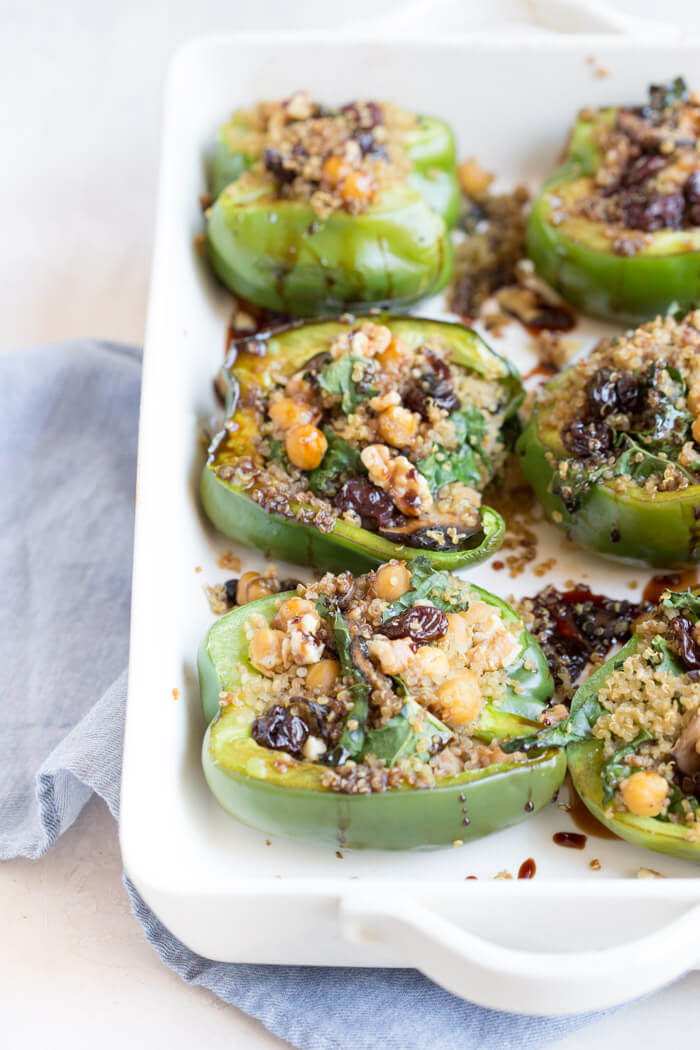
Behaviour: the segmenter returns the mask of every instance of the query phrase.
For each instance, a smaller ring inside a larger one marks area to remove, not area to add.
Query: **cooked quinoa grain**
[[[270,620],[254,610],[245,626],[249,666],[240,665],[240,686],[220,696],[221,707],[242,707],[255,715],[250,734],[257,744],[280,753],[280,762],[321,762],[323,787],[345,794],[367,794],[404,786],[427,788],[466,771],[523,761],[522,752],[506,754],[490,733],[481,734],[478,721],[486,704],[496,708],[505,700],[521,652],[523,624],[462,581],[430,569],[424,559],[419,566],[394,561],[362,576],[326,574],[313,584],[299,584],[295,596],[280,595]],[[400,747],[384,732],[389,726],[400,733]],[[361,751],[353,748],[356,733],[363,733]]]

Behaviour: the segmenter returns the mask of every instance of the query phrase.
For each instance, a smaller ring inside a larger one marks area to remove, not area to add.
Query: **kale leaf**
[[[352,659],[352,638],[341,611],[336,610],[333,625],[335,642],[342,673],[354,680],[350,690],[353,706],[346,716],[344,727],[339,746],[342,752],[354,757],[360,756],[364,750],[369,703],[370,686],[364,674]],[[351,722],[358,724],[353,728],[348,727]]]
[[[277,461],[281,463],[285,469],[289,469],[291,465],[286,453],[286,449],[284,440],[275,439],[273,440],[268,440],[268,444],[269,450],[267,458],[272,461]]]
[[[617,785],[620,781],[629,777],[634,770],[624,759],[635,753],[640,744],[645,741],[652,739],[651,734],[643,727],[632,741],[616,750],[612,756],[601,766],[600,775],[603,787],[603,801],[606,806],[612,802]]]
[[[327,598],[321,597],[314,602],[319,615],[332,624],[336,648],[343,675],[354,680],[350,690],[353,706],[347,715],[338,747],[330,758],[343,761],[350,757],[358,760],[368,753],[384,760],[387,766],[393,766],[400,758],[416,754],[424,761],[428,761],[432,747],[437,737],[440,746],[444,746],[454,734],[435,716],[421,707],[414,699],[408,697],[401,711],[378,729],[366,730],[369,707],[370,685],[362,670],[355,663],[352,655],[353,641],[345,619],[339,610],[333,610]],[[408,691],[401,679],[394,679],[398,692],[405,695]],[[423,739],[429,745],[419,751],[418,745]],[[351,729],[347,726],[350,721],[359,723],[356,728]]]
[[[637,651],[640,639],[634,634],[622,649],[593,673],[580,687],[575,694],[568,717],[556,725],[542,730],[533,736],[516,738],[503,744],[503,749],[508,752],[521,750],[527,752],[534,749],[549,747],[563,747],[590,739],[593,734],[593,728],[604,710],[597,698],[600,690],[610,674],[622,666],[626,658]]]
[[[462,611],[466,605],[465,600],[451,601],[450,594],[455,594],[455,580],[448,572],[441,572],[433,568],[426,556],[422,555],[413,559],[409,565],[411,588],[387,607],[383,615],[383,622],[410,608],[419,600],[429,600],[438,608],[446,612]]]
[[[684,794],[678,785],[674,784],[670,786],[668,811],[666,813],[682,813],[685,807],[683,803],[688,802],[693,813],[697,814],[700,804],[694,796],[689,796]],[[668,822],[669,818],[667,814],[662,814],[657,819]]]
[[[341,409],[345,415],[351,415],[364,400],[377,394],[377,390],[370,385],[375,373],[376,366],[373,360],[350,354],[346,354],[329,364],[318,373],[318,384],[327,392],[341,397]],[[362,378],[358,380],[353,378],[357,371],[362,373]]]
[[[568,717],[557,725],[544,729],[532,736],[515,738],[500,745],[505,752],[526,751],[551,747],[566,747],[570,744],[581,742],[591,738],[593,727],[604,710],[594,695],[582,701],[574,710],[573,706]]]
[[[400,713],[389,720],[383,726],[367,733],[363,754],[371,754],[384,761],[389,768],[401,758],[416,755],[425,763],[430,759],[431,747],[437,741],[439,746],[443,746],[454,736],[443,723],[433,715],[421,708],[417,702],[411,699],[407,701]],[[424,740],[425,746],[419,750],[419,745]],[[415,725],[420,723],[420,728],[416,729]]]
[[[440,445],[429,455],[416,463],[416,467],[425,478],[431,491],[435,491],[444,485],[454,482],[461,482],[472,486],[481,484],[484,465],[489,473],[491,469],[490,459],[480,445],[487,432],[487,424],[484,415],[471,405],[452,413],[449,417],[455,428],[457,448],[449,451]]]
[[[345,441],[329,428],[324,428],[323,432],[329,445],[320,465],[307,475],[309,487],[314,494],[321,496],[330,497],[334,496],[339,486],[339,478],[344,473],[354,476],[366,473],[366,469],[362,461],[360,452]]]
[[[684,615],[694,623],[700,620],[700,593],[694,593],[689,589],[683,592],[668,592],[663,599],[662,603],[666,608],[676,610]]]

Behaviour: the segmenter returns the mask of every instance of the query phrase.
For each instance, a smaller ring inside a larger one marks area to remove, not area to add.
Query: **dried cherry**
[[[700,171],[695,171],[690,175],[685,184],[684,189],[684,195],[688,211],[687,216],[690,225],[700,226]]]
[[[665,228],[676,229],[681,228],[685,203],[683,195],[679,193],[666,195],[652,194],[632,189],[623,194],[620,201],[624,224],[629,229],[634,229],[646,232],[656,232]]]
[[[293,181],[296,176],[296,171],[292,168],[286,167],[281,152],[273,148],[268,148],[264,150],[263,163],[266,170],[280,183],[285,183]]]
[[[420,645],[435,641],[446,634],[448,627],[447,615],[441,610],[431,605],[417,605],[389,619],[377,630],[390,639],[409,637],[416,643]]]
[[[410,410],[419,413],[425,420],[429,418],[429,408],[431,403],[440,409],[444,410],[448,415],[457,410],[461,404],[454,391],[449,366],[441,357],[426,347],[423,352],[424,357],[429,368],[409,389],[405,394],[403,398],[404,403]]]
[[[607,424],[599,420],[592,420],[587,422],[583,420],[574,420],[563,429],[561,435],[564,446],[572,455],[579,459],[584,459],[608,454],[613,447],[613,432]]]
[[[353,511],[360,517],[363,528],[374,532],[395,522],[397,514],[395,506],[388,494],[364,477],[350,479],[343,484],[333,499],[333,506],[340,511]]]
[[[352,123],[359,127],[366,129],[371,129],[383,123],[383,115],[380,107],[378,103],[371,101],[365,102],[355,102],[347,104],[341,107],[341,113]]]
[[[679,654],[684,663],[690,671],[700,669],[700,647],[694,637],[694,625],[686,617],[679,615],[672,620],[670,625]]]
[[[284,751],[296,757],[300,757],[304,745],[310,734],[309,727],[303,719],[284,706],[275,704],[253,722],[251,729],[251,735],[254,741],[261,746],[276,750]]]

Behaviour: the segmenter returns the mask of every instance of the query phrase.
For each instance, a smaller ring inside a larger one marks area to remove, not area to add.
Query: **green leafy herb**
[[[471,405],[452,413],[449,417],[455,428],[457,447],[453,450],[448,450],[439,445],[431,455],[417,462],[416,467],[425,478],[431,491],[435,491],[444,485],[456,482],[472,485],[479,485],[482,481],[484,466],[489,474],[492,470],[491,461],[480,445],[487,432],[487,424],[484,415]]]
[[[663,475],[667,468],[672,465],[692,484],[697,484],[696,476],[666,455],[657,454],[665,449],[654,450],[645,447],[628,434],[619,434],[616,443],[622,451],[613,464],[606,462],[592,469],[587,463],[574,459],[569,459],[567,473],[564,479],[556,472],[550,486],[550,491],[562,499],[570,513],[574,513],[580,506],[582,498],[592,486],[616,477],[628,477],[637,484],[641,484],[653,475]]]
[[[504,750],[509,752],[521,750],[528,751],[539,748],[552,747],[566,747],[570,744],[578,743],[591,738],[593,728],[604,709],[597,699],[599,691],[611,673],[621,667],[627,657],[636,652],[639,644],[638,638],[634,635],[623,648],[612,658],[596,670],[580,687],[575,694],[569,715],[566,719],[556,725],[542,730],[533,736],[516,738],[502,745]]]
[[[268,455],[268,459],[272,461],[279,461],[287,470],[291,465],[286,453],[285,443],[283,440],[275,439],[273,440],[268,440],[269,451]]]
[[[655,452],[663,453],[670,459],[675,459],[684,444],[689,440],[693,417],[687,410],[669,402],[664,405],[663,410],[655,420],[653,428],[648,431],[641,431],[635,435],[636,440],[645,448]]]
[[[363,643],[358,640],[353,641],[344,618],[339,610],[334,611],[327,598],[321,597],[314,602],[319,615],[328,622],[332,622],[337,653],[343,675],[355,681],[350,690],[354,706],[346,717],[336,756],[360,758],[369,753],[385,761],[387,766],[392,766],[402,757],[417,754],[426,762],[430,756],[430,747],[437,737],[442,747],[454,734],[435,716],[421,707],[416,701],[408,697],[400,713],[378,729],[367,731],[370,687],[366,677],[353,659],[353,646]],[[401,679],[393,678],[398,694],[407,696],[408,691]],[[358,723],[356,728],[349,729],[348,722]],[[419,749],[419,743],[426,740],[426,746]]]
[[[700,593],[694,593],[690,589],[683,592],[668,592],[663,599],[662,603],[665,608],[676,610],[684,615],[694,623],[700,620]]]
[[[354,680],[350,690],[353,705],[346,717],[340,744],[341,751],[353,757],[361,755],[365,744],[366,726],[369,708],[370,686],[364,674],[355,663],[352,657],[353,642],[347,625],[340,611],[336,610],[333,625],[334,637],[342,674]]]
[[[329,364],[317,374],[319,385],[327,392],[341,397],[341,407],[344,414],[349,416],[364,400],[377,394],[378,390],[371,386],[371,381],[374,377],[376,366],[372,360],[349,354],[345,354]],[[361,371],[361,379],[353,378]]]
[[[650,644],[653,654],[650,661],[657,670],[677,677],[685,673],[686,669],[684,664],[679,660],[669,647],[666,641],[660,636],[656,636]]]
[[[433,715],[424,711],[416,701],[408,700],[399,714],[388,721],[381,728],[368,732],[363,754],[371,754],[384,760],[387,766],[394,766],[398,760],[415,754],[426,763],[430,757],[431,747],[438,737],[439,746],[444,746],[453,735],[447,727]],[[420,729],[416,730],[415,725],[421,723]],[[419,747],[422,741],[424,746]]]
[[[505,752],[523,751],[553,747],[563,747],[589,739],[592,735],[592,728],[604,710],[595,697],[589,697],[582,702],[565,720],[554,726],[545,729],[532,736],[516,738],[501,744]]]
[[[345,441],[329,428],[324,428],[323,432],[328,443],[328,448],[320,465],[307,475],[309,487],[314,494],[331,498],[338,490],[340,476],[345,473],[354,476],[367,473],[362,461],[360,452]]]
[[[686,796],[677,785],[670,785],[669,802],[667,813],[675,814],[684,812],[685,808],[685,803],[689,805],[693,813],[697,814],[700,804],[694,796]],[[667,814],[662,814],[657,819],[668,822],[669,818]]]
[[[411,584],[410,589],[388,606],[383,615],[383,622],[410,608],[419,600],[429,600],[438,608],[446,612],[462,611],[468,604],[455,589],[455,579],[448,573],[435,570],[426,557],[422,555],[412,559],[409,567]]]
[[[650,733],[643,727],[632,741],[616,750],[609,760],[601,766],[600,775],[603,786],[603,801],[606,806],[612,802],[615,790],[619,782],[631,775],[634,770],[624,760],[636,752],[640,744],[653,738]]]

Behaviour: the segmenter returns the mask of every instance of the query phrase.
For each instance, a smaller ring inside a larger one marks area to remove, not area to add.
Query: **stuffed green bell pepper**
[[[700,310],[677,322],[671,317],[650,323],[617,339],[603,342],[588,356],[548,382],[517,445],[521,468],[551,520],[565,528],[573,542],[604,554],[660,566],[682,566],[700,561]]]
[[[202,504],[213,523],[229,536],[291,562],[336,570],[363,571],[391,558],[412,558],[424,551],[436,566],[451,569],[481,561],[501,545],[505,525],[497,512],[481,504],[481,491],[501,471],[514,437],[522,391],[519,376],[474,333],[461,325],[379,315],[369,318],[309,323],[234,344],[225,371],[229,383],[228,420],[213,441],[201,483]]]
[[[561,750],[505,754],[501,741],[537,731],[536,719],[552,695],[552,680],[543,654],[513,610],[502,600],[451,575],[435,571],[424,558],[410,563],[392,561],[365,575],[325,575],[319,582],[239,607],[213,624],[199,652],[199,671],[204,713],[211,721],[203,745],[203,768],[210,788],[221,805],[236,818],[266,832],[302,837],[317,843],[360,848],[397,849],[465,842],[516,822],[550,802],[565,773],[565,756]]]
[[[506,744],[529,751],[535,739],[538,747],[567,747],[569,769],[575,788],[590,812],[620,837],[648,849],[700,863],[700,752],[700,592],[689,590],[683,593],[665,592],[656,608],[637,623],[630,641],[595,672],[575,693],[568,719],[534,737]]]
[[[636,108],[616,107],[581,111],[570,137],[564,162],[548,180],[530,213],[527,236],[528,252],[541,276],[582,312],[619,322],[636,324],[667,312],[672,304],[686,311],[700,302],[700,104],[696,96],[688,93],[681,77],[671,84],[651,87],[647,104]]]
[[[213,201],[206,214],[208,251],[219,278],[242,298],[269,309],[303,317],[380,304],[404,304],[438,291],[451,276],[452,250],[448,230],[458,219],[459,199],[454,140],[450,128],[438,119],[414,116],[388,103],[356,102],[330,112],[301,92],[283,102],[258,104],[253,110],[239,111],[220,130],[213,160],[211,186]]]

